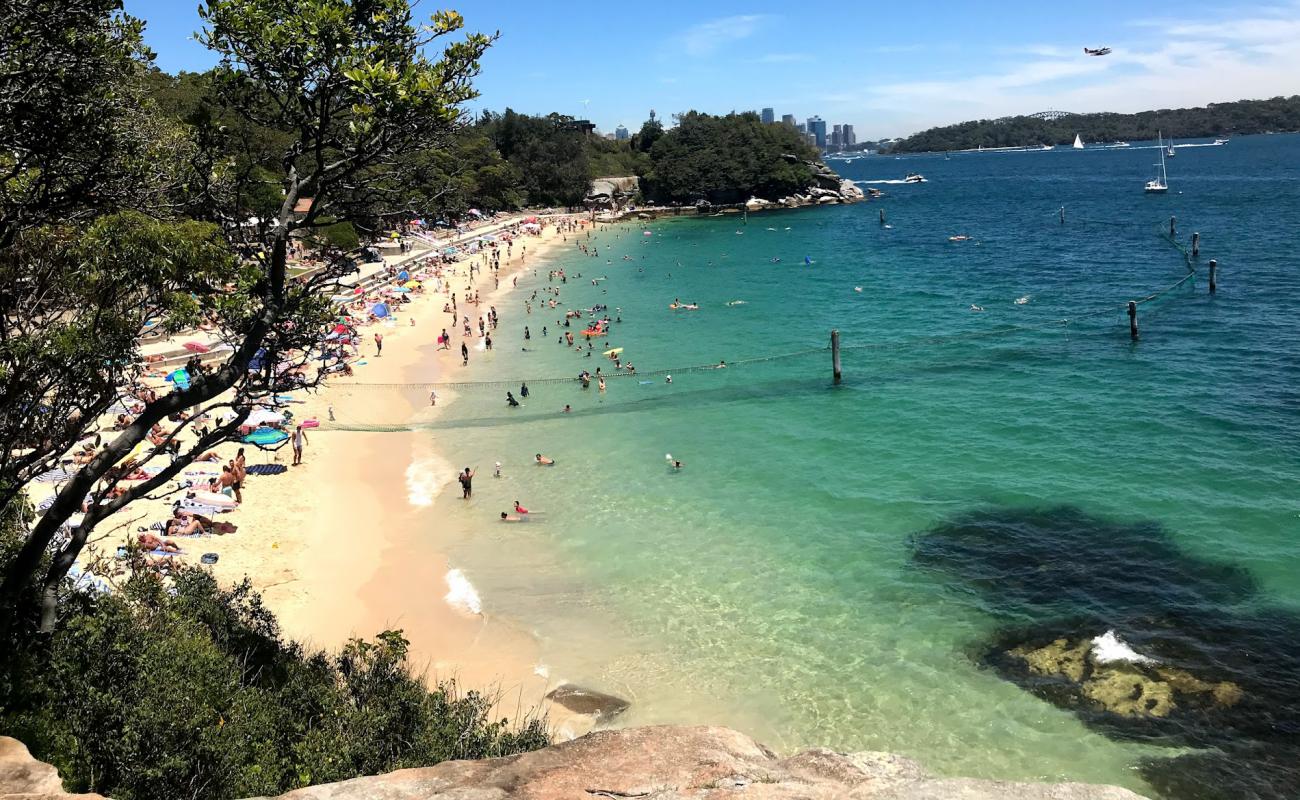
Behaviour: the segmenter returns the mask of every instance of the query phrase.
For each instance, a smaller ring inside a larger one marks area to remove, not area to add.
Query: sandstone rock
[[[282,796],[279,800],[598,800],[602,798],[643,798],[647,800],[971,800],[1140,800],[1140,796],[1120,788],[1079,784],[1046,784],[931,778],[912,760],[885,753],[838,754],[828,750],[809,750],[784,760],[743,734],[725,728],[660,726],[599,732],[533,753],[476,762],[449,762],[430,768],[405,770],[381,776],[298,790]]]
[[[841,181],[839,189],[840,196],[847,200],[858,200],[864,197],[863,190],[850,180],[846,179]]]
[[[0,736],[0,800],[61,800],[75,798],[83,800],[104,800],[99,794],[70,794],[65,792],[60,779],[54,767],[34,759],[25,745],[12,737]]]
[[[593,717],[596,724],[606,723],[626,711],[631,704],[622,698],[569,684],[564,684],[551,691],[545,696],[554,703],[575,713]]]

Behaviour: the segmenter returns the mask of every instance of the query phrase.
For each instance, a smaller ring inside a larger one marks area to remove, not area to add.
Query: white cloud
[[[1087,57],[1080,51],[1044,44],[999,51],[1001,59],[959,78],[892,82],[847,92],[831,90],[823,98],[837,107],[828,110],[841,118],[870,116],[877,124],[859,126],[873,135],[901,134],[955,121],[1029,113],[1050,108],[1079,112],[1106,111],[1129,112],[1300,93],[1300,2],[1255,10],[1251,16],[1226,19],[1141,20],[1132,24],[1144,29],[1142,37],[1131,43],[1115,42],[1111,56]]]
[[[752,36],[768,18],[767,15],[756,15],[737,15],[720,18],[696,24],[680,35],[680,42],[686,53],[692,56],[699,57],[710,55],[726,45]]]

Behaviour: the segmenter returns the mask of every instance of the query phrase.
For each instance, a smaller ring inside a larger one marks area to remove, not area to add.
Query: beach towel
[[[185,555],[184,551],[174,552],[158,549],[147,551],[146,555],[158,557],[168,557],[181,556]]]
[[[218,507],[206,505],[189,498],[183,498],[176,503],[179,508],[206,516],[211,516],[233,510],[232,508]]]
[[[51,470],[36,477],[36,482],[45,482],[50,483],[66,481],[77,473],[60,467]]]
[[[264,475],[277,475],[287,472],[287,467],[282,464],[259,464],[249,466],[246,470],[249,474]]]

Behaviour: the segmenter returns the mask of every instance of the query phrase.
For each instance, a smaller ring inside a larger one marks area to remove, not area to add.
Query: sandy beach
[[[434,279],[388,322],[359,327],[360,351],[352,376],[335,378],[314,392],[297,392],[291,409],[295,419],[319,419],[321,427],[308,432],[303,464],[291,467],[292,451],[288,446],[272,453],[246,446],[250,471],[243,487],[244,504],[220,519],[238,526],[236,534],[176,539],[191,564],[206,552],[219,557],[211,569],[220,581],[229,585],[247,578],[279,618],[284,636],[318,648],[336,650],[352,637],[369,638],[386,629],[401,629],[411,643],[411,665],[434,681],[454,679],[460,687],[498,695],[503,713],[513,717],[542,708],[549,681],[539,666],[534,636],[484,612],[471,584],[427,540],[437,526],[432,503],[441,492],[458,489],[455,467],[438,452],[428,431],[359,432],[332,428],[328,420],[335,401],[364,392],[366,413],[374,419],[427,422],[456,399],[454,391],[439,389],[436,407],[428,406],[428,390],[360,389],[357,383],[419,383],[490,379],[476,334],[465,341],[472,353],[468,367],[461,364],[462,329],[442,307],[454,291],[460,299],[459,312],[474,319],[495,305],[504,322],[512,315],[503,303],[519,270],[535,268],[563,239],[551,219],[540,234],[517,238],[509,258],[503,246],[497,284],[478,253],[443,267],[444,292],[436,292]],[[117,525],[105,524],[97,549],[108,552],[135,535],[136,526],[169,516],[169,500],[134,504]],[[420,251],[390,262],[412,267],[437,251]],[[452,337],[450,349],[439,348],[435,342],[444,327]],[[217,448],[224,461],[234,457],[238,443]],[[383,334],[383,356],[376,356],[375,333]],[[219,463],[195,464],[198,470],[219,471]],[[468,305],[463,298],[479,293],[480,305]],[[478,480],[490,480],[489,466]]]

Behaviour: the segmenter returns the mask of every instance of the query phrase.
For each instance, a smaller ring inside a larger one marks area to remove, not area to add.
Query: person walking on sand
[[[292,438],[292,445],[294,455],[292,465],[301,465],[303,460],[303,449],[308,443],[307,436],[301,424],[298,424],[295,428]]]
[[[431,390],[429,395],[430,403],[430,407],[436,406],[437,393],[436,390]]]
[[[463,340],[461,346],[461,351],[463,362],[462,366],[467,366],[469,358],[469,351],[466,343]]]
[[[468,465],[458,477],[462,486],[463,494],[463,499],[470,499],[472,492],[472,480],[475,474]]]
[[[374,336],[374,339],[377,350],[376,357],[382,356],[383,338],[382,334],[377,332]]]
[[[445,328],[443,328],[439,342],[443,346],[439,349],[445,350],[450,349],[450,338]]]

